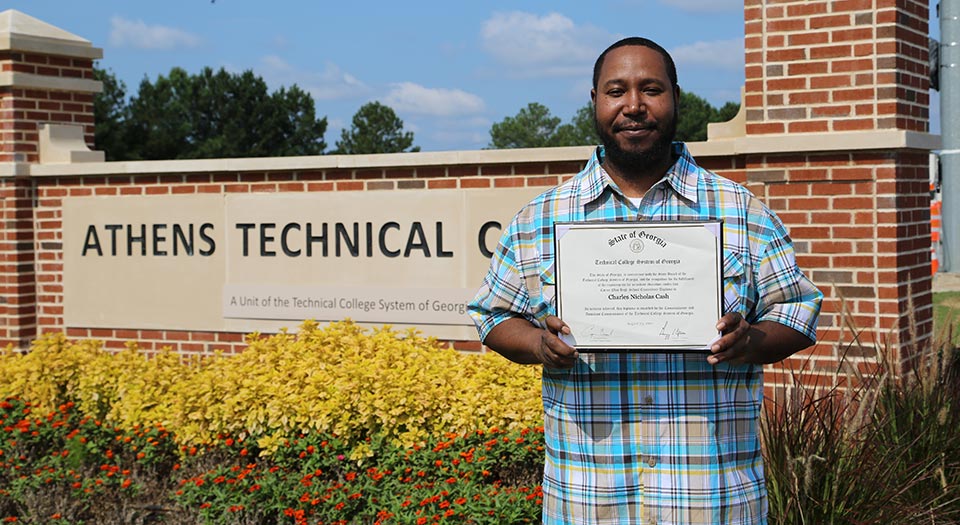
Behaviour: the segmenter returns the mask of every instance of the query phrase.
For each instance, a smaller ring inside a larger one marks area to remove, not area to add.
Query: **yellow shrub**
[[[28,354],[0,353],[0,374],[10,380],[0,385],[0,395],[21,397],[49,408],[68,400],[76,401],[84,413],[124,426],[161,424],[175,433],[182,444],[204,444],[224,435],[256,438],[269,450],[288,437],[307,432],[333,433],[355,444],[376,433],[408,445],[448,432],[462,433],[496,426],[510,430],[542,422],[538,368],[517,366],[494,354],[460,354],[412,331],[399,334],[388,327],[367,331],[347,320],[321,328],[315,323],[306,321],[295,335],[284,332],[268,337],[248,336],[248,348],[239,355],[197,359],[184,363],[177,354],[166,352],[152,359],[145,358],[134,345],[117,354],[105,353],[95,341],[68,342],[61,334],[40,338]]]
[[[90,363],[98,360],[102,353],[99,342],[95,341],[68,342],[63,333],[45,335],[32,343],[30,352],[20,353],[8,347],[0,353],[0,398],[19,397],[37,405],[38,411],[51,411],[66,400],[79,400],[82,396],[79,391],[80,379],[89,372]]]

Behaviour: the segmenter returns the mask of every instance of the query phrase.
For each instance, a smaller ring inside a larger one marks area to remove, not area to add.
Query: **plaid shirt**
[[[763,385],[762,365],[709,365],[703,353],[582,353],[574,369],[564,370],[544,367],[542,387],[546,449],[543,489],[543,522],[549,524],[766,524],[767,503],[758,427]],[[556,314],[552,225],[557,221],[609,221],[724,220],[723,294],[725,312],[740,312],[748,322],[776,321],[814,339],[822,294],[797,268],[790,238],[780,220],[747,189],[697,166],[682,142],[673,144],[679,158],[662,180],[649,189],[638,207],[628,200],[601,166],[604,151],[600,147],[581,173],[562,185],[545,192],[521,210],[503,234],[486,277],[469,310],[482,339],[501,321],[520,315],[542,328],[546,316]]]

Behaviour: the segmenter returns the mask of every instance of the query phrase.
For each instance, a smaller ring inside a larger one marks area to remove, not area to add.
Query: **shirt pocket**
[[[742,254],[738,252],[728,251],[724,253],[723,266],[723,297],[724,313],[740,313],[745,319],[747,310],[746,300],[747,282],[746,270]]]

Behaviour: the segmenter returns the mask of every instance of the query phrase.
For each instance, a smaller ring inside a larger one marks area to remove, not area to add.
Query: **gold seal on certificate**
[[[722,221],[687,222],[656,221],[652,222],[563,222],[554,225],[557,311],[559,316],[572,330],[565,340],[582,352],[615,351],[676,351],[707,350],[718,337],[716,325],[722,314]]]

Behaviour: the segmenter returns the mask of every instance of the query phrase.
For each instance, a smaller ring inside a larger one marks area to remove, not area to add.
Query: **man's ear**
[[[590,94],[591,103],[594,104],[595,104],[596,98],[596,89],[591,89]]]

